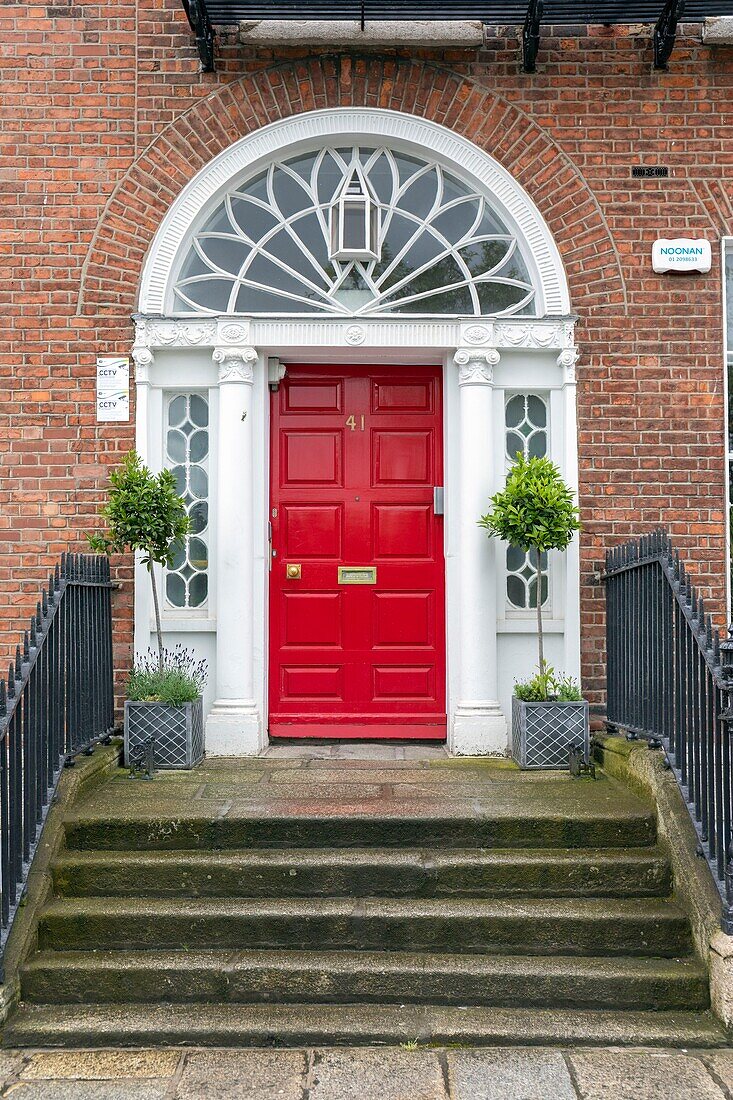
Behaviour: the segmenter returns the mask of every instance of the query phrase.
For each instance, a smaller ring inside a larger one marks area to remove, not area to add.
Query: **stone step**
[[[683,912],[668,902],[655,899],[498,899],[488,900],[466,899],[317,898],[309,899],[139,899],[86,898],[57,900],[44,911],[39,926],[40,949],[71,950],[104,950],[113,942],[119,949],[236,948],[287,948],[407,950],[471,953],[498,953],[683,957],[690,952],[689,924]]]
[[[45,952],[34,956],[22,971],[23,1000],[50,1003],[80,1003],[181,1001],[220,1002],[416,1003],[538,1007],[703,1010],[709,1006],[708,979],[704,967],[693,958],[671,960],[640,958],[598,958],[437,954],[409,952],[347,951],[178,951]]]
[[[128,852],[66,851],[53,863],[54,891],[61,896],[182,897],[243,897],[490,896],[668,896],[672,890],[669,863],[659,849],[534,849],[313,849],[210,852],[178,851],[137,852],[132,860]]]
[[[414,812],[388,815],[373,813],[306,814],[295,810],[279,815],[273,811],[266,814],[231,807],[224,817],[187,815],[168,805],[165,812],[116,814],[113,809],[72,815],[65,820],[68,849],[133,851],[352,847],[473,848],[591,848],[648,847],[656,842],[655,816],[640,803],[617,807],[612,797],[615,789],[608,783],[609,798],[588,808],[580,802],[572,816],[551,802],[537,808],[529,802],[519,810],[514,800],[503,810],[480,810],[428,813],[418,800],[413,800]]]
[[[22,1005],[4,1031],[3,1042],[6,1047],[195,1046],[310,1046],[420,1043],[442,1045],[615,1045],[707,1048],[727,1045],[726,1033],[710,1012],[635,1012],[496,1008],[423,1005],[249,1005],[165,1004],[78,1005]]]

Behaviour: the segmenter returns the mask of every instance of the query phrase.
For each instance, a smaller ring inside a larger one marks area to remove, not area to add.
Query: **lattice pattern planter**
[[[160,769],[191,769],[203,759],[204,748],[203,701],[200,696],[196,701],[174,706],[153,702],[126,701],[124,711],[124,739],[125,761],[129,764],[130,750],[144,743],[152,734],[154,741],[154,765]]]
[[[525,702],[513,696],[512,719],[512,757],[523,768],[568,768],[570,747],[578,745],[582,746],[585,762],[589,760],[589,707],[587,701],[571,702]]]

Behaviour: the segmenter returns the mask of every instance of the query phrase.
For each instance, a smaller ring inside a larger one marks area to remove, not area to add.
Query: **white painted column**
[[[253,430],[252,399],[255,363],[258,357],[254,347],[218,347],[213,353],[214,362],[218,364],[219,397],[216,519],[216,605],[217,627],[216,656],[216,699],[206,721],[206,751],[212,755],[256,755],[264,746],[263,724],[254,697],[253,660],[253,585],[254,581],[253,496]]]
[[[459,628],[460,642],[459,700],[453,716],[450,747],[455,754],[505,754],[507,749],[507,723],[498,701],[496,576],[496,543],[478,524],[479,517],[488,511],[490,497],[498,486],[494,459],[493,390],[493,372],[501,357],[495,348],[466,348],[457,350],[454,360],[459,372],[460,414],[459,418],[460,454]]]
[[[136,399],[135,449],[145,464],[149,463],[149,431],[150,371],[154,363],[154,352],[146,346],[135,346],[132,352],[135,369]],[[137,552],[135,566],[134,607],[134,652],[136,657],[144,657],[150,646],[150,624],[152,609],[152,599],[149,575],[147,567],[141,564],[142,552]]]
[[[580,680],[579,537],[577,531],[564,555],[565,569],[564,633],[564,672],[568,675]],[[579,479],[578,472],[578,447],[577,430],[576,373],[575,366],[578,356],[578,348],[572,347],[561,351],[556,361],[563,371],[563,425],[564,431],[563,452],[563,476],[574,493],[577,501]]]

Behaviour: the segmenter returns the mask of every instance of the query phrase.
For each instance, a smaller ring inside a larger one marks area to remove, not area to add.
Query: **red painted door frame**
[[[443,484],[442,377],[439,367],[335,366],[288,365],[288,373],[271,400],[271,527],[269,698],[270,734],[275,737],[446,739],[445,572],[442,516],[434,513],[433,488]]]

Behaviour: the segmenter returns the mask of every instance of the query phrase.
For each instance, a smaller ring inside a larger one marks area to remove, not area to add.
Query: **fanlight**
[[[188,241],[175,285],[172,311],[181,314],[242,314],[249,315],[320,314],[355,316],[403,314],[477,316],[533,315],[536,293],[516,235],[495,211],[489,197],[438,163],[384,147],[324,147],[272,163],[227,192]]]

